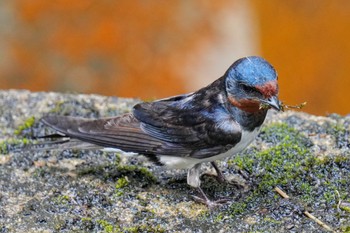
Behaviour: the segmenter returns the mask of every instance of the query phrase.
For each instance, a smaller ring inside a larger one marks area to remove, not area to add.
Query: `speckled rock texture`
[[[220,167],[230,182],[223,184],[217,182],[214,171],[208,166],[203,169],[202,187],[213,200],[222,197],[233,199],[232,201],[212,209],[194,201],[192,197],[197,192],[186,184],[186,170],[165,170],[160,167],[154,166],[141,156],[135,157],[128,157],[118,154],[99,151],[60,150],[60,145],[51,145],[49,150],[37,145],[45,140],[35,138],[54,132],[38,121],[46,113],[63,115],[82,116],[90,118],[109,117],[128,112],[138,100],[92,95],[49,93],[33,93],[26,91],[0,91],[0,232],[326,232],[331,230],[339,232],[350,232],[350,116],[344,117],[334,114],[327,117],[314,116],[299,112],[288,111],[281,113],[272,112],[268,117],[256,141],[244,152],[219,163]],[[305,215],[306,210],[329,227],[323,227]],[[277,186],[289,195],[288,199],[282,197],[274,190]]]

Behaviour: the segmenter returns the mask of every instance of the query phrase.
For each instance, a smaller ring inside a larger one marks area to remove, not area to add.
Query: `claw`
[[[230,201],[231,201],[231,199],[225,198],[214,201],[211,201],[200,187],[197,188],[200,193],[202,197],[197,196],[193,196],[194,200],[200,203],[204,204],[210,208],[213,208],[218,206],[222,204],[224,204]]]

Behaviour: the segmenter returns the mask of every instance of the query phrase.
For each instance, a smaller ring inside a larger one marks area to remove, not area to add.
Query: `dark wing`
[[[98,119],[94,120],[74,117],[60,116],[46,116],[41,119],[42,122],[63,134],[67,136],[104,147],[108,147],[117,148],[127,152],[133,152],[147,154],[153,154],[163,143],[145,133],[140,129],[140,122],[134,118],[132,114],[126,114],[114,118]]]
[[[224,152],[233,147],[241,139],[241,130],[239,126],[229,114],[224,111],[208,113],[214,109],[203,108],[200,104],[192,104],[193,95],[176,96],[169,99],[147,103],[142,103],[135,106],[133,113],[123,115],[112,118],[91,120],[82,118],[59,116],[47,116],[42,118],[43,122],[59,132],[72,138],[105,147],[117,148],[127,152],[133,152],[148,155],[161,155],[183,157],[188,156],[196,158],[204,158],[216,155]]]
[[[215,100],[213,105],[205,106],[204,101],[211,96],[201,96],[202,93],[196,93],[187,95],[173,97],[159,101],[138,104],[134,107],[133,112],[135,118],[139,120],[141,129],[149,135],[170,145],[177,145],[185,149],[189,152],[187,156],[198,158],[204,158],[216,155],[224,152],[231,148],[239,142],[241,138],[241,129],[238,124],[220,103],[220,100]],[[171,156],[183,156],[185,155],[179,154],[176,153]]]

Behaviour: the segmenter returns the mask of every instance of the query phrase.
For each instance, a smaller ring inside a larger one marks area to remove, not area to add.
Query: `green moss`
[[[242,153],[237,155],[229,161],[229,165],[234,164],[240,168],[249,172],[253,182],[251,191],[244,197],[230,206],[230,212],[232,216],[243,213],[252,206],[257,205],[264,199],[264,204],[275,201],[265,194],[271,193],[276,186],[280,187],[287,193],[298,201],[301,206],[307,205],[312,206],[316,206],[320,203],[325,203],[329,208],[333,208],[337,204],[336,190],[340,193],[348,193],[348,189],[350,182],[347,178],[350,174],[349,156],[341,154],[339,155],[326,155],[321,157],[310,150],[312,146],[312,142],[305,136],[286,124],[280,123],[269,125],[263,128],[260,137],[269,148],[262,151],[253,148],[249,149],[249,153]],[[335,129],[339,135],[347,133],[341,126]],[[278,195],[276,198],[281,199]]]
[[[115,153],[116,158],[115,163],[116,165],[120,164],[121,160],[121,154],[119,153]],[[108,152],[103,152],[106,153]]]
[[[270,217],[265,217],[263,220],[263,221],[275,224],[281,224],[284,222],[276,220]]]
[[[164,228],[159,225],[153,226],[145,224],[132,226],[126,227],[122,227],[115,225],[114,225],[109,222],[105,220],[97,220],[96,222],[102,227],[104,232],[109,233],[122,233],[120,232],[127,233],[136,233],[141,232],[158,233],[162,233],[166,232]]]
[[[335,196],[335,192],[332,191],[334,190],[328,190],[324,192],[323,195],[324,200],[329,203],[333,201],[335,201],[336,197]]]
[[[256,174],[258,178],[258,190],[264,192],[273,188],[278,185],[286,185],[293,181],[303,173],[304,171],[303,167],[306,162],[307,158],[310,154],[308,147],[310,143],[307,139],[292,128],[284,124],[274,124],[263,129],[261,135],[264,141],[275,145],[270,148],[261,152],[255,151],[248,155],[242,154],[235,157],[230,163],[238,163],[241,169],[245,169],[252,173],[256,173],[256,171],[262,171]],[[304,184],[304,188],[309,185]]]
[[[116,183],[115,187],[116,189],[120,189],[123,188],[129,184],[129,182],[127,178],[128,177],[121,177],[123,178],[119,178]]]
[[[101,164],[103,165],[98,165],[94,166],[84,167],[80,169],[79,169],[78,173],[80,176],[89,175],[98,175],[105,174],[106,167],[109,165]]]
[[[241,201],[243,202],[237,202],[233,203],[230,207],[230,212],[232,216],[234,216],[240,214],[241,214],[245,211],[247,207],[247,202],[245,201]]]
[[[343,163],[347,163],[349,161],[350,155],[350,154],[346,155],[338,155],[334,156],[334,162],[338,164],[338,165],[342,165]]]
[[[5,140],[1,142],[0,143],[0,154],[8,154],[11,148],[14,148],[20,146],[24,146],[29,144],[29,140],[25,138],[21,139],[14,138],[10,138],[10,139]]]
[[[122,196],[124,193],[123,188],[127,186],[129,183],[129,181],[127,177],[125,176],[126,177],[119,178],[116,183],[115,185],[116,191],[116,195],[118,196]]]
[[[350,233],[350,225],[346,225],[348,226],[342,226],[340,230],[342,231],[340,232],[346,233]]]
[[[224,218],[224,214],[222,213],[220,213],[215,217],[214,222],[217,223],[222,222]]]
[[[253,149],[251,153],[247,154],[239,154],[229,161],[229,164],[235,164],[241,169],[246,170],[254,176],[254,181],[255,185],[253,193],[248,197],[252,200],[264,193],[269,192],[277,186],[295,187],[295,188],[304,192],[309,195],[312,184],[303,180],[306,168],[310,163],[308,158],[312,156],[309,150],[311,142],[297,131],[285,124],[273,124],[262,129],[260,136],[264,142],[271,146],[268,150],[260,151]],[[244,211],[248,204],[247,199],[242,202],[231,205],[231,214],[238,214]]]
[[[93,175],[97,177],[101,178],[105,180],[111,180],[109,179],[115,180],[120,179],[117,184],[117,189],[122,187],[119,186],[123,184],[127,185],[126,184],[126,177],[128,177],[128,183],[130,182],[134,183],[135,182],[140,182],[145,186],[154,183],[156,180],[155,176],[146,168],[140,166],[130,165],[120,165],[117,161],[115,164],[109,163],[111,164],[105,164],[94,166],[84,167],[79,169],[78,173],[80,176],[89,175]]]
[[[54,197],[54,202],[57,204],[64,205],[68,204],[70,200],[70,197],[66,195],[61,195],[57,196],[55,199]]]
[[[120,173],[125,174],[130,174],[135,176],[140,177],[144,180],[148,182],[152,182],[152,183],[156,182],[157,179],[156,178],[147,168],[133,165],[123,165],[117,164],[117,169]]]
[[[97,220],[96,222],[103,228],[104,232],[108,233],[119,232],[120,232],[119,228],[116,227],[107,221],[105,220]]]
[[[1,142],[0,145],[0,154],[8,154],[8,147],[6,143],[5,142]]]
[[[19,135],[20,134],[25,130],[31,128],[35,122],[35,117],[33,116],[28,118],[27,118],[23,124],[19,126],[18,127],[14,132],[15,135]]]
[[[89,217],[82,217],[81,219],[81,223],[82,229],[88,230],[90,231],[81,231],[84,232],[91,232],[91,231],[94,227],[95,224],[94,223],[93,219]]]
[[[132,233],[144,232],[155,233],[162,233],[166,232],[164,228],[163,228],[159,225],[155,226],[145,225],[141,225],[139,226],[135,226],[131,227],[123,228],[123,232]]]
[[[141,166],[131,165],[122,165],[120,164],[121,158],[120,160],[120,156],[117,152],[116,157],[116,161],[112,164],[104,164],[92,167],[86,167],[79,170],[79,175],[92,175],[101,176],[101,174],[105,174],[103,175],[105,179],[113,178],[114,179],[123,177],[125,178],[126,176],[130,178],[135,177],[138,179],[142,179],[144,181],[151,183],[155,182],[157,180],[155,176],[146,168]],[[123,181],[118,181],[121,182]]]
[[[33,177],[35,178],[44,177],[48,172],[45,167],[40,167],[36,168],[32,174]]]
[[[305,182],[302,182],[300,185],[300,191],[302,194],[302,198],[305,202],[309,203],[312,202],[313,198],[312,197],[313,186],[309,183]]]
[[[58,113],[62,111],[62,108],[65,102],[63,101],[59,101],[55,103],[55,107],[50,110],[51,113]]]
[[[55,230],[56,231],[60,232],[64,227],[66,224],[65,220],[60,216],[55,216],[53,219],[53,224],[54,224],[53,226]]]
[[[340,210],[341,209],[349,213],[350,213],[350,207],[346,206],[340,206]]]

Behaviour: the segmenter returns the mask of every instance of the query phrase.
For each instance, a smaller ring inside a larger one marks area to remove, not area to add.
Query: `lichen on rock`
[[[164,170],[149,163],[143,158],[130,157],[126,158],[117,154],[99,151],[77,150],[30,150],[26,145],[37,142],[31,138],[54,132],[44,126],[37,119],[51,111],[58,114],[91,117],[108,117],[128,112],[138,100],[88,95],[53,93],[33,93],[26,91],[0,91],[0,171],[0,229],[5,232],[49,231],[108,232],[271,232],[292,231],[319,232],[323,229],[316,223],[302,214],[307,209],[337,231],[345,231],[350,229],[348,209],[350,186],[350,118],[333,114],[328,117],[313,116],[305,113],[290,111],[269,114],[267,119],[256,141],[246,151],[219,163],[225,175],[231,179],[231,184],[220,184],[210,175],[202,175],[203,187],[211,198],[230,197],[232,201],[215,209],[209,209],[205,206],[193,201],[192,196],[198,194],[186,184],[186,171],[176,170]],[[280,197],[274,190],[276,186],[282,188],[291,198],[287,200]],[[208,173],[212,173],[211,168],[206,168]]]

